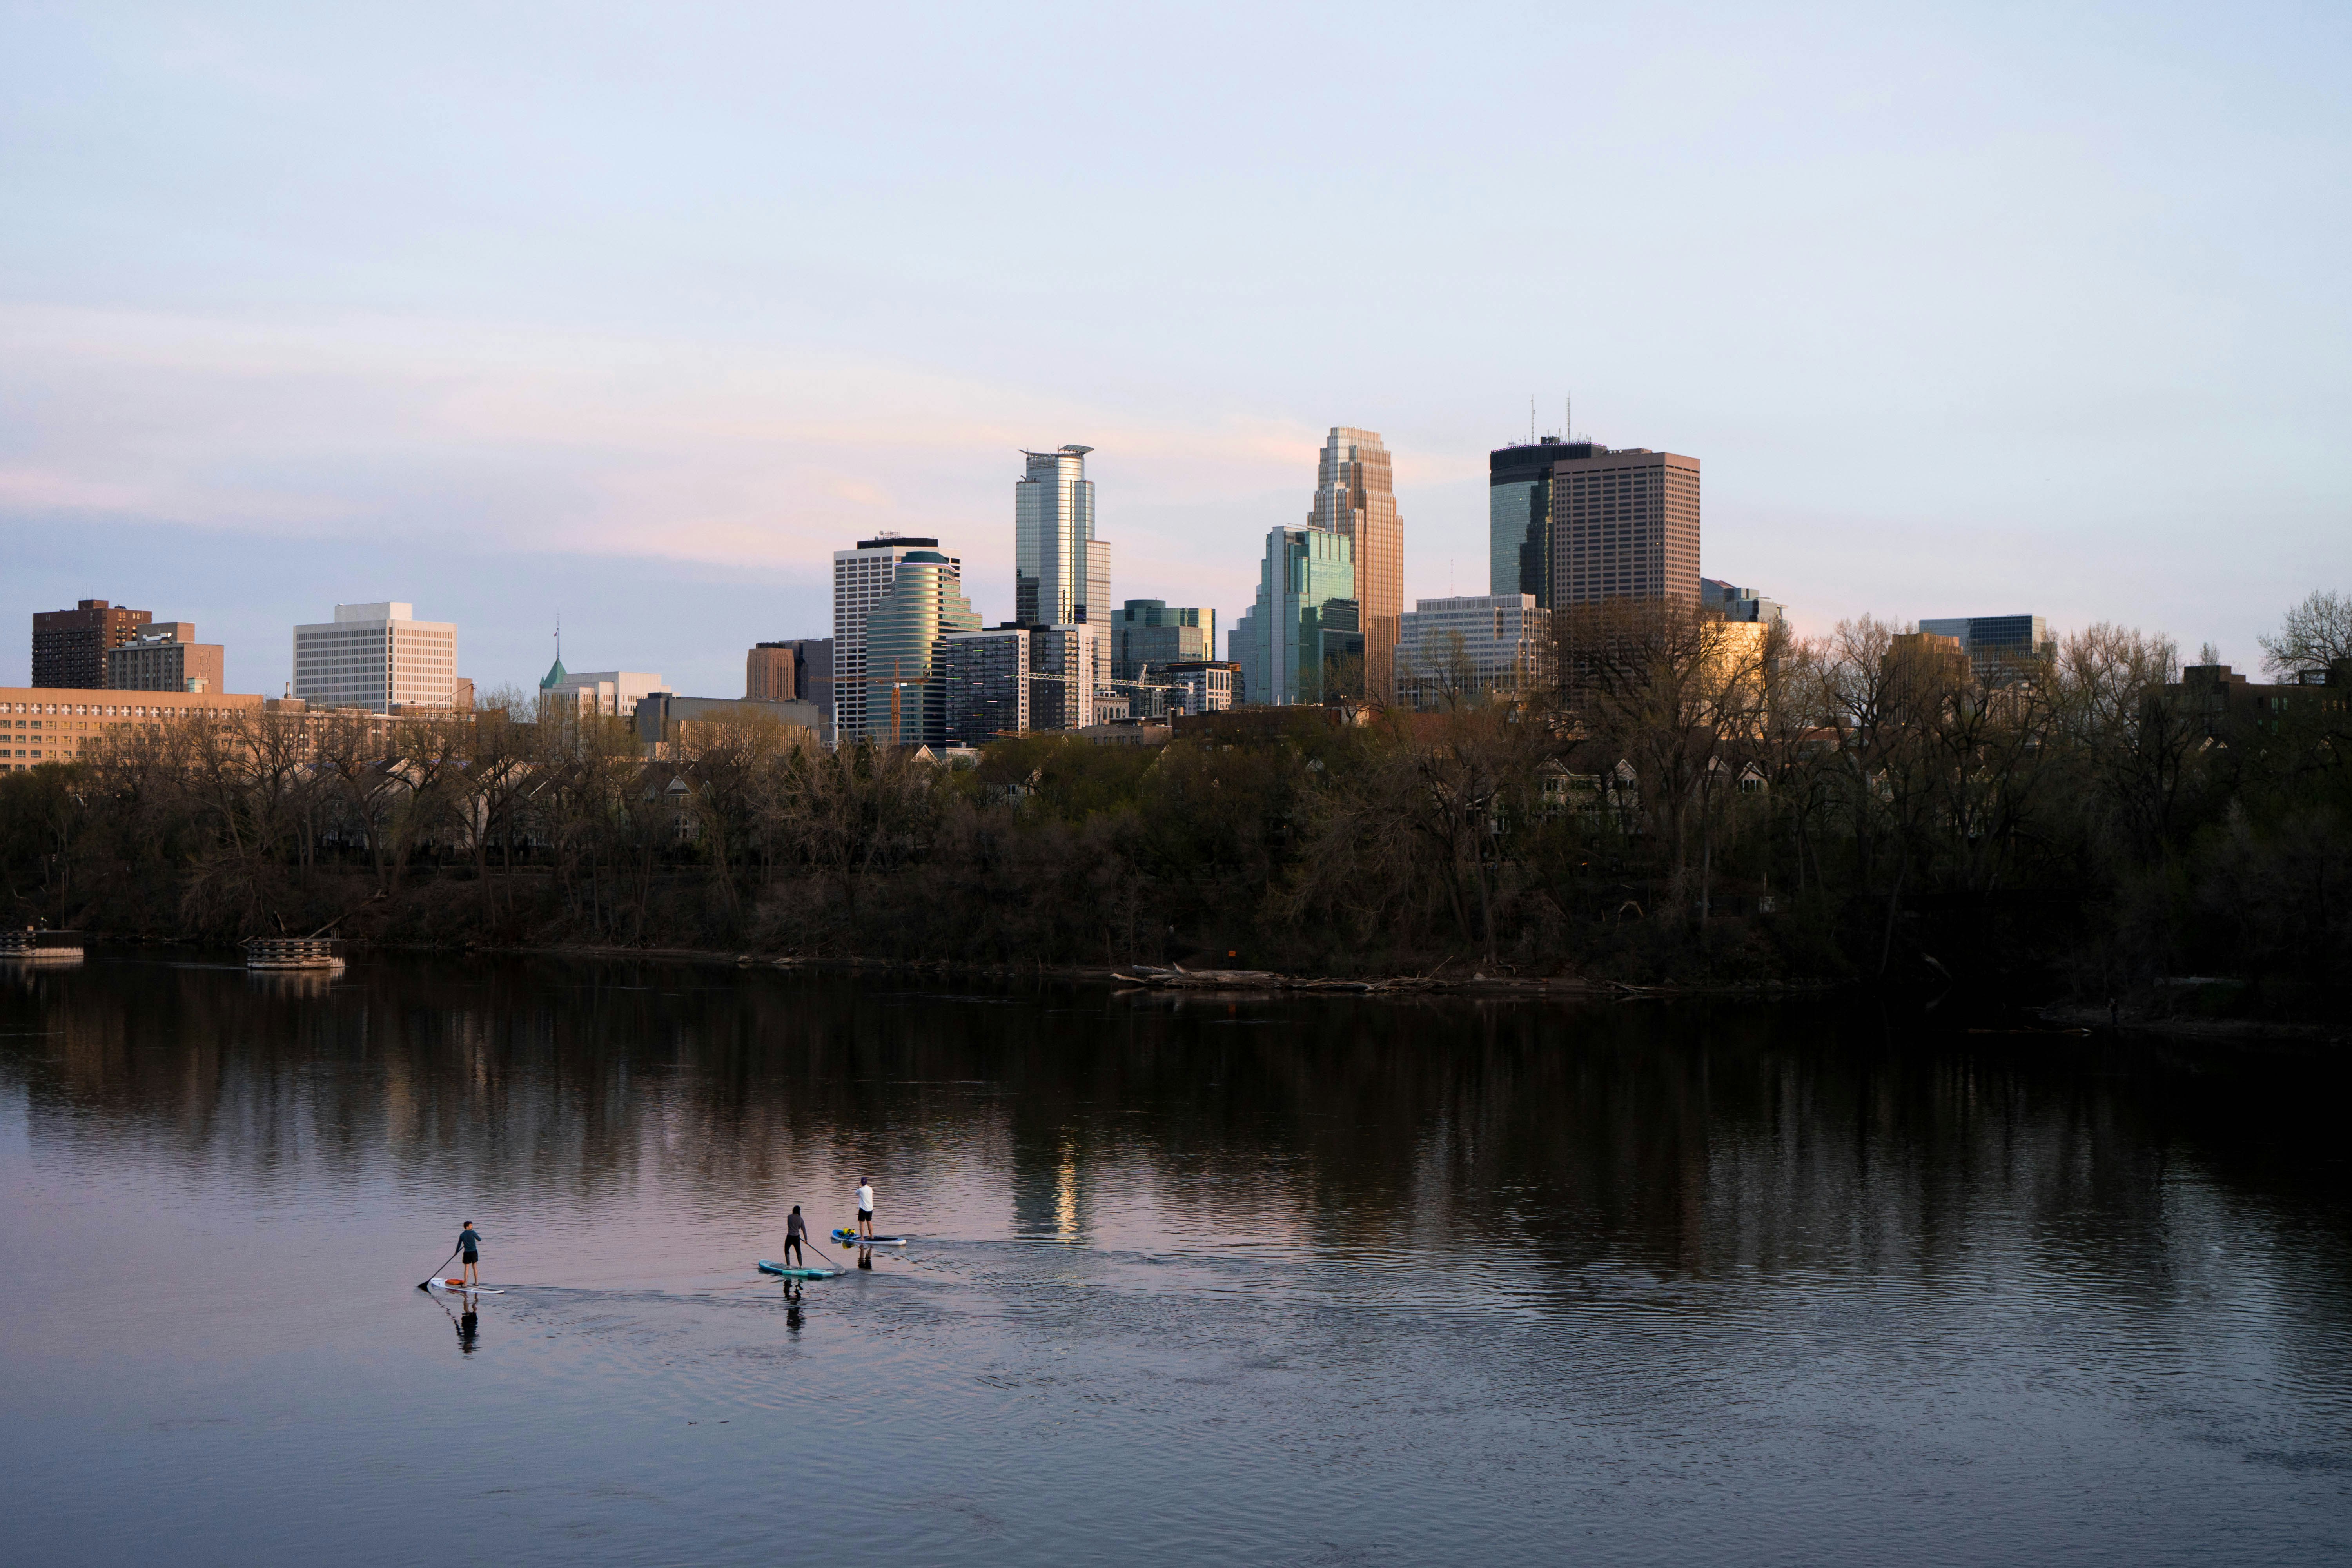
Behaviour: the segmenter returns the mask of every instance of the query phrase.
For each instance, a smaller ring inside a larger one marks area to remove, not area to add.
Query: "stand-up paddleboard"
[[[787,1266],[765,1259],[758,1261],[758,1270],[763,1274],[793,1279],[830,1279],[837,1276],[842,1270],[824,1268]]]
[[[885,1246],[900,1247],[907,1246],[909,1238],[902,1236],[861,1236],[850,1229],[837,1228],[831,1233],[831,1239],[846,1246],[877,1247]]]
[[[426,1282],[428,1289],[438,1292],[465,1295],[478,1294],[496,1294],[506,1293],[502,1288],[492,1288],[467,1284],[461,1279],[436,1279]]]

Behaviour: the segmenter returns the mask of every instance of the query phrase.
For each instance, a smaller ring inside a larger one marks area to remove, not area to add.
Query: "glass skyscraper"
[[[1230,657],[1242,666],[1248,701],[1274,705],[1315,704],[1326,700],[1327,670],[1338,661],[1368,659],[1356,589],[1358,576],[1352,543],[1348,535],[1323,529],[1276,528],[1269,531],[1256,601],[1229,637]]]
[[[941,744],[946,739],[945,711],[939,663],[941,640],[950,632],[978,630],[981,621],[961,589],[956,564],[936,550],[915,549],[898,557],[892,580],[865,621],[865,736],[888,745]]]
[[[1016,538],[1015,621],[1025,626],[1108,622],[1116,609],[1110,599],[1110,546],[1095,536],[1095,488],[1085,473],[1084,458],[1090,447],[1069,443],[1052,452],[1024,451],[1027,472],[1015,485]]]

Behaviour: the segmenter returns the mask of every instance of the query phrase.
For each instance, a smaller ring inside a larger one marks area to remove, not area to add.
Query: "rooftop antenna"
[[[1537,444],[1537,432],[1536,400],[1531,395],[1530,402],[1530,424],[1529,445]]]
[[[1564,397],[1564,419],[1563,440],[1573,440],[1572,410],[1572,394]]]

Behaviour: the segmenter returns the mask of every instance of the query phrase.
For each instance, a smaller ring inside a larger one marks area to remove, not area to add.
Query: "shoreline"
[[[1117,992],[1223,998],[1478,996],[1594,1002],[1667,1001],[1711,998],[1781,1001],[1868,990],[1860,981],[1773,981],[1719,985],[1643,984],[1574,976],[1525,977],[1429,973],[1367,976],[1305,976],[1262,971],[1185,970],[1181,965],[1017,965],[965,961],[760,953],[729,949],[593,944],[491,946],[368,942],[357,951],[399,953],[644,961],[841,974],[887,973],[996,980],[1030,979],[1101,984]],[[2085,1037],[2107,1035],[2182,1044],[2326,1047],[2352,1046],[2352,1026],[2315,1022],[2149,1015],[2127,1006],[2115,1024],[2101,1003],[2063,1000],[2036,1003],[2021,1000],[2014,1005],[2042,1026],[1973,1031],[1987,1034]],[[205,948],[215,945],[184,937],[92,935],[97,945],[133,948]]]

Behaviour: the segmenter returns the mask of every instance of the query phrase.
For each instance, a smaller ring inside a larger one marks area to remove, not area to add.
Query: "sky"
[[[1763,590],[1811,633],[1849,617],[2042,613],[2061,630],[2116,620],[2258,664],[2255,637],[2313,589],[2352,590],[2352,8],[2331,5],[1210,6],[152,6],[0,3],[0,684],[29,679],[29,614],[94,596],[152,610],[226,645],[229,689],[278,693],[290,675],[290,628],[349,602],[399,599],[460,627],[460,668],[484,689],[536,683],[561,621],[567,666],[656,671],[681,692],[739,695],[751,642],[830,633],[830,552],[886,530],[940,536],[986,620],[1009,617],[1018,449],[1086,443],[1117,596],[1213,605],[1227,626],[1252,600],[1265,530],[1305,522],[1329,426],[1380,430],[1395,458],[1408,596],[1486,592],[1486,452],[1535,428],[1653,447],[1704,463],[1703,571]]]

